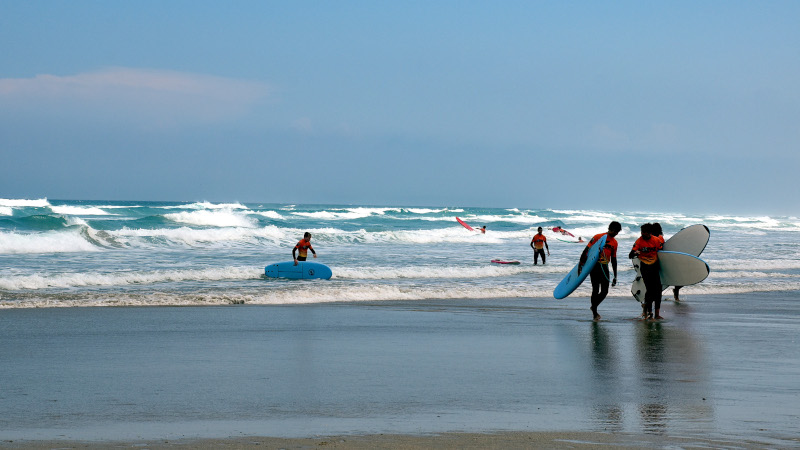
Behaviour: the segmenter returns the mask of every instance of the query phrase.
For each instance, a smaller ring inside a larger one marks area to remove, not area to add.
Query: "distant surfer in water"
[[[486,233],[486,227],[485,225],[481,227],[480,230],[481,233],[484,234]]]
[[[544,250],[546,247],[548,256],[550,255],[549,248],[546,238],[542,233],[543,230],[542,227],[538,227],[538,232],[532,239],[530,245],[534,251],[534,265],[538,265],[538,258],[540,254],[542,259],[542,264],[544,265],[546,260]]]
[[[309,249],[312,253],[314,258],[318,257],[317,256],[315,251],[311,245],[311,237],[312,237],[310,232],[305,232],[303,239],[300,240],[293,249],[292,252],[295,267],[298,263],[298,261],[306,261],[307,257],[307,252]],[[299,249],[299,256],[295,256],[298,251]]]
[[[609,225],[607,233],[601,233],[596,235],[591,239],[581,255],[578,268],[578,274],[580,274],[584,265],[587,261],[589,249],[606,234],[607,236],[605,246],[601,251],[599,260],[590,273],[590,278],[592,286],[591,303],[591,309],[594,320],[598,320],[602,317],[597,313],[597,308],[607,295],[609,288],[609,271],[608,266],[610,262],[613,270],[613,280],[610,286],[615,286],[617,282],[617,260],[616,256],[617,252],[618,244],[615,237],[621,230],[621,224],[616,221],[612,221]]]
[[[563,235],[574,237],[574,235],[569,232],[561,227],[559,226],[557,226],[552,228],[552,231],[561,233]]]
[[[630,260],[637,256],[640,261],[640,272],[646,289],[644,306],[643,307],[643,316],[648,319],[653,318],[653,307],[655,303],[655,319],[663,319],[660,315],[661,292],[662,290],[661,281],[659,273],[660,263],[658,259],[658,252],[663,246],[663,238],[655,235],[660,229],[649,222],[641,226],[641,237],[636,240],[632,249],[629,255]]]

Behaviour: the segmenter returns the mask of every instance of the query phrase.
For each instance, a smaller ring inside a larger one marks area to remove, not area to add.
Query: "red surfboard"
[[[471,231],[475,231],[472,227],[467,224],[458,217],[456,217],[456,219],[458,222],[459,223],[467,229]]]

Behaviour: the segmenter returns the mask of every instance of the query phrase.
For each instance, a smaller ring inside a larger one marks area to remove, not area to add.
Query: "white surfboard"
[[[710,231],[705,225],[697,224],[682,229],[666,241],[663,246],[662,250],[686,253],[691,255],[698,256],[703,252],[710,238]]]
[[[659,274],[661,279],[662,291],[669,286],[687,286],[699,283],[706,279],[710,272],[709,266],[701,259],[695,256],[680,252],[668,251],[659,251],[658,256],[660,267]],[[631,291],[633,295],[640,303],[645,301],[646,288],[640,272],[641,263],[638,258],[633,258],[633,262],[636,275]]]
[[[710,230],[704,224],[696,224],[682,229],[665,242],[662,250],[667,251],[680,252],[695,256],[699,256],[705,248],[710,238]],[[639,270],[639,262],[638,258],[633,258],[632,263],[636,274],[631,287],[631,293],[639,302],[643,302],[646,289]],[[671,285],[674,286],[683,286],[679,284],[670,284],[662,283],[662,291]]]
[[[706,262],[696,256],[681,252],[667,251],[658,251],[658,257],[660,264],[660,274],[662,285],[671,286],[687,286],[699,283],[706,279],[710,273],[710,269]]]

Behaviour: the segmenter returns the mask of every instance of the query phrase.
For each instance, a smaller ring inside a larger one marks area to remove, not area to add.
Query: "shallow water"
[[[68,439],[91,440],[267,435],[288,437],[356,433],[407,433],[516,430],[613,431],[702,438],[753,439],[768,445],[793,445],[800,434],[800,411],[796,405],[800,367],[798,292],[727,296],[688,296],[683,303],[664,302],[663,313],[668,319],[657,323],[635,320],[639,304],[626,298],[609,298],[599,307],[604,320],[592,322],[586,298],[551,299],[425,300],[262,306],[14,309],[0,312],[0,385],[0,439]]]
[[[623,228],[619,236],[619,284],[629,290],[635,274],[627,256],[643,222],[660,221],[667,237],[690,225],[702,223],[711,229],[711,239],[701,257],[711,266],[711,274],[703,283],[685,288],[686,295],[710,295],[763,292],[791,292],[800,290],[800,219],[793,217],[746,217],[655,212],[571,211],[547,209],[301,205],[74,201],[0,199],[0,308],[31,308],[47,306],[164,306],[248,304],[301,304],[337,301],[377,301],[490,298],[551,298],[554,287],[574,266],[584,245],[561,242],[551,228],[559,225],[584,238],[606,231],[610,220],[621,221]],[[311,289],[304,285],[264,279],[264,266],[291,259],[292,248],[306,230],[313,233],[312,242],[319,256],[315,261],[331,266],[334,278]],[[530,242],[538,226],[544,227],[550,250],[546,266],[533,266]],[[457,215],[473,225],[487,225],[487,234],[469,232],[454,220]],[[522,264],[514,266],[491,264],[492,259],[520,260]],[[588,282],[575,295],[587,295]]]

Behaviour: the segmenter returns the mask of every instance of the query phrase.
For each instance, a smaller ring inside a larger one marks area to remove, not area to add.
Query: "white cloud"
[[[30,78],[0,78],[0,109],[15,109],[20,112],[48,116],[65,114],[70,117],[132,120],[140,124],[166,127],[184,124],[216,122],[232,119],[248,112],[253,105],[268,95],[270,89],[266,84],[206,75],[159,70],[149,70],[118,67],[68,76],[43,74]]]

